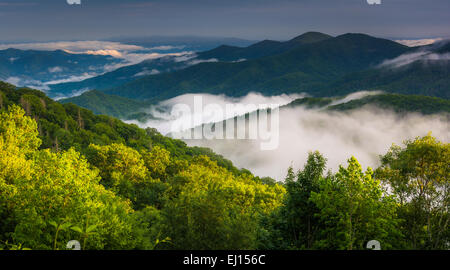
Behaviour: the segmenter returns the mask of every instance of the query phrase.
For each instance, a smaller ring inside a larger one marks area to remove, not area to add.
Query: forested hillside
[[[83,249],[182,249],[186,250],[247,249],[365,249],[367,241],[378,240],[383,249],[448,249],[450,237],[448,205],[450,185],[450,144],[439,142],[430,135],[408,141],[402,146],[393,146],[381,159],[381,166],[375,170],[362,168],[355,157],[349,157],[336,173],[326,173],[326,158],[317,152],[311,152],[305,167],[296,173],[290,168],[284,183],[275,183],[272,179],[254,177],[249,171],[236,169],[230,162],[205,149],[187,147],[183,142],[167,138],[150,129],[144,130],[107,116],[98,116],[73,104],[62,104],[52,101],[41,92],[0,83],[0,249],[65,249],[68,240],[79,240]]]
[[[100,91],[92,90],[75,97],[64,99],[59,100],[60,103],[71,103],[75,104],[79,106],[90,110],[96,114],[101,114],[110,116],[122,119],[128,119],[130,115],[136,114],[149,105],[149,103],[113,95],[108,95]]]
[[[37,123],[38,132],[42,142],[41,149],[48,148],[56,150],[67,150],[72,147],[83,153],[88,146],[92,143],[100,145],[106,145],[114,143],[120,143],[136,149],[147,149],[157,145],[165,148],[170,151],[172,155],[182,158],[187,159],[200,155],[207,155],[212,159],[227,168],[235,172],[239,171],[230,162],[215,154],[210,149],[206,149],[195,147],[187,147],[185,143],[179,140],[174,140],[163,136],[154,129],[141,129],[134,125],[126,124],[115,118],[103,115],[98,116],[90,111],[77,106],[73,104],[61,104],[52,100],[39,91],[25,88],[19,89],[12,85],[6,83],[0,82],[0,86],[1,108],[5,109],[9,106],[15,104],[23,107],[27,115],[32,117]]]

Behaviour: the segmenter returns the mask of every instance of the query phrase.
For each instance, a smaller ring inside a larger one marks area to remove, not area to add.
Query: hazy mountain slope
[[[0,78],[5,80],[11,77],[16,77],[22,80],[32,80],[43,81],[56,80],[72,76],[79,76],[88,73],[102,72],[105,66],[122,62],[122,60],[109,56],[82,54],[72,54],[61,50],[51,51],[23,50],[15,49],[8,49],[4,50],[0,50]]]
[[[308,92],[313,94],[317,88],[344,75],[378,65],[384,60],[396,57],[412,49],[388,40],[376,38],[361,34],[348,34],[311,44],[307,44],[282,54],[238,63],[203,63],[180,71],[153,76],[148,76],[107,91],[109,93],[131,98],[161,100],[173,97],[181,94],[197,92],[220,94],[231,96],[242,96],[249,92],[254,91],[269,95],[297,92]]]
[[[227,44],[233,46],[248,46],[256,42],[253,40],[249,40],[237,38],[217,37],[195,36],[166,36],[156,35],[154,36],[134,36],[115,37],[108,39],[108,41],[119,42],[125,44],[136,45],[141,46],[147,48],[153,48],[163,46],[168,46],[181,47],[187,51],[205,51],[210,50],[219,46],[223,44]],[[166,48],[165,52],[166,51],[171,51],[172,50]]]
[[[299,106],[304,107],[308,109],[319,108],[323,108],[331,104],[332,102],[336,100],[336,98],[326,98],[308,97],[304,97],[306,98],[297,99],[290,103],[282,107],[290,108]]]
[[[383,94],[379,95],[367,96],[361,99],[353,100],[342,104],[331,106],[327,109],[334,110],[343,111],[357,109],[367,105],[373,106],[382,109],[391,109],[398,113],[413,112],[424,114],[450,113],[450,100],[433,97],[414,95],[388,94]]]
[[[416,113],[427,114],[450,113],[450,100],[441,98],[417,95],[392,94],[384,93],[382,94],[370,95],[357,99],[349,100],[349,101],[332,105],[333,103],[343,99],[342,97],[338,98],[322,98],[308,97],[296,100],[283,107],[286,108],[291,108],[299,106],[309,109],[324,109],[334,111],[347,111],[359,109],[365,106],[369,106],[381,109],[387,109],[392,110],[398,113]]]
[[[179,62],[175,61],[176,57],[168,56],[162,58],[146,60],[138,64],[122,67],[110,72],[101,75],[77,82],[73,82],[50,85],[51,90],[49,95],[55,95],[59,93],[65,94],[82,89],[93,89],[102,90],[110,88],[153,74],[157,74],[171,71],[182,68],[186,66],[186,62]]]

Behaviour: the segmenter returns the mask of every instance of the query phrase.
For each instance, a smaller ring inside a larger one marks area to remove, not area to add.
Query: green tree
[[[382,157],[382,165],[376,172],[377,177],[383,180],[390,188],[391,192],[397,196],[400,206],[400,216],[404,221],[402,225],[410,248],[419,249],[447,249],[450,241],[450,217],[449,213],[450,199],[449,193],[450,189],[450,144],[440,142],[430,135],[405,142],[405,148],[393,145],[388,153]]]
[[[271,235],[269,242],[263,244],[263,248],[280,249],[312,249],[320,229],[320,224],[319,219],[314,215],[320,211],[314,203],[309,200],[311,193],[319,191],[319,184],[323,177],[326,167],[326,159],[318,152],[311,152],[303,169],[295,173],[292,167],[288,170],[287,178],[285,178],[286,196],[283,206],[277,211],[275,215],[266,220]]]
[[[320,180],[322,179],[326,168],[326,160],[319,152],[309,153],[306,165],[303,170],[298,172],[296,181],[293,181],[289,176],[286,180],[287,197],[285,209],[289,233],[291,237],[293,245],[297,248],[305,248],[309,249],[313,247],[314,242],[319,229],[319,221],[315,215],[318,211],[317,207],[309,199],[312,192],[318,192]]]
[[[396,214],[396,203],[393,198],[389,196],[385,196],[379,181],[372,177],[373,173],[369,167],[364,174],[361,166],[353,156],[348,162],[348,168],[341,167],[335,176],[324,178],[320,185],[320,192],[312,192],[310,200],[319,208],[321,213],[317,214],[324,226],[320,233],[320,238],[315,243],[316,247],[322,249],[364,249],[367,242],[371,240],[376,240],[380,241],[384,249],[390,249],[395,247],[400,236]]]

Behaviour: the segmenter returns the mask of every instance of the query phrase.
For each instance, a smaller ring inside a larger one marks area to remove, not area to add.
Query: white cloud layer
[[[342,104],[349,102],[353,100],[357,100],[368,96],[374,95],[378,95],[383,93],[383,91],[360,91],[358,92],[352,93],[341,99],[336,100],[332,102],[331,102],[329,106],[332,106]]]
[[[72,82],[76,82],[91,78],[96,76],[100,74],[94,73],[82,73],[84,74],[76,75],[66,76],[62,78],[48,81],[41,81],[32,79],[16,77],[9,77],[3,80],[13,85],[27,87],[44,91],[50,90],[49,85],[55,84]],[[85,91],[81,92],[77,91],[77,93],[81,94]],[[77,96],[72,94],[69,96]]]
[[[145,69],[140,72],[134,75],[134,77],[145,76],[149,75],[153,75],[160,74],[160,71],[156,70],[158,69],[147,70],[149,69]]]
[[[89,51],[105,50],[124,51],[133,51],[145,49],[143,47],[135,45],[123,44],[118,42],[100,41],[58,41],[56,42],[28,43],[4,44],[0,44],[0,50],[2,50],[10,48],[14,48],[24,50],[65,50],[74,52],[79,53]]]
[[[235,105],[240,105],[257,104],[255,105],[265,104],[273,108],[285,105],[296,99],[304,97],[306,95],[299,94],[272,96],[268,97],[257,93],[249,93],[248,95],[238,98],[231,98],[224,95],[196,94],[186,94],[161,102],[157,105],[152,106],[145,111],[151,115],[156,119],[152,119],[145,123],[142,123],[134,120],[125,122],[136,124],[144,128],[150,127],[155,128],[160,132],[165,135],[173,131],[172,128],[175,122],[179,122],[181,118],[171,115],[171,111],[173,107],[180,104],[184,104],[192,108],[192,114],[181,116],[187,119],[192,119],[197,115],[194,109],[194,97],[201,96],[203,105],[214,104],[218,105],[227,114],[223,115],[216,115],[212,116],[206,115],[200,115],[203,123],[212,123],[221,121],[240,115],[237,111],[226,111],[226,105],[232,104]],[[251,112],[249,109],[239,113],[247,113]],[[190,128],[196,127],[192,123],[189,127]]]
[[[410,47],[423,46],[433,44],[435,43],[444,40],[441,38],[436,38],[432,39],[422,39],[404,40],[394,40],[399,43]]]
[[[155,51],[165,51],[182,49],[186,46],[174,46],[168,45],[146,48],[141,46],[119,43],[120,42],[97,41],[59,41],[57,42],[0,44],[0,50],[11,48],[26,50],[62,50],[68,53],[75,54],[84,54],[110,56],[124,60],[124,61],[107,64],[102,68],[90,69],[82,73],[69,76],[65,74],[63,68],[57,66],[49,68],[47,72],[51,74],[54,79],[47,81],[41,81],[20,76],[16,76],[2,79],[16,85],[39,89],[44,91],[49,90],[49,85],[54,84],[72,82],[76,82],[98,76],[125,66],[137,64],[146,60],[151,60],[164,57],[172,57],[172,61],[181,62],[186,56],[186,60],[191,59],[194,54],[188,51],[161,53]],[[160,72],[156,70],[144,70],[140,73],[135,76],[149,75],[153,75]],[[18,58],[9,58],[12,64]],[[191,63],[186,64],[191,66]]]
[[[113,67],[116,68],[126,65],[135,64],[145,60],[158,58],[166,56],[183,56],[187,54],[192,54],[192,52],[166,53],[153,52],[156,51],[181,50],[186,46],[176,46],[166,45],[147,48],[141,46],[129,44],[124,44],[119,42],[101,41],[97,41],[62,41],[52,42],[30,43],[0,44],[0,50],[11,48],[14,48],[24,50],[47,50],[51,51],[56,50],[62,50],[68,53],[77,54],[85,54],[109,56],[126,60],[126,63],[118,64]]]
[[[283,108],[280,112],[280,138],[279,147],[272,151],[260,151],[261,140],[185,140],[191,146],[208,147],[232,161],[238,167],[247,168],[260,177],[269,176],[279,181],[284,179],[287,169],[292,164],[296,170],[302,168],[307,159],[308,152],[318,150],[327,157],[329,168],[335,171],[353,155],[359,160],[364,167],[370,166],[376,168],[379,164],[379,155],[385,154],[393,143],[401,144],[404,140],[426,135],[429,131],[440,140],[448,142],[450,138],[450,127],[449,116],[425,116],[413,113],[401,116],[391,111],[370,107],[366,107],[350,112],[332,112],[321,110],[307,110],[301,107],[294,108]],[[176,97],[149,108],[147,112],[152,114],[156,119],[151,120],[144,124],[134,121],[127,121],[145,127],[151,127],[156,128],[165,135],[170,131],[172,125],[177,119],[169,114],[171,108],[177,104],[186,104],[192,108],[194,94],[189,94]],[[285,95],[270,97],[265,97],[259,94],[252,93],[242,98],[229,98],[222,95],[203,95],[203,105],[212,104],[217,104],[223,107],[227,104],[286,104],[302,95]],[[364,97],[371,94],[379,93],[360,92],[348,96],[334,103],[337,104]],[[235,116],[232,114],[214,119],[202,116],[203,123],[216,122]]]
[[[392,67],[396,68],[411,64],[412,63],[418,61],[426,61],[435,60],[433,61],[442,60],[446,60],[446,61],[450,60],[450,53],[439,54],[428,51],[417,51],[419,52],[410,53],[401,55],[393,59],[386,60],[381,63],[380,67],[386,66],[384,67]]]
[[[52,73],[59,73],[63,71],[63,69],[61,67],[57,66],[49,68],[49,72]]]
[[[19,85],[19,84],[21,81],[22,80],[18,77],[9,77],[5,79],[5,82],[15,85]]]
[[[308,152],[319,150],[328,160],[328,167],[336,172],[340,165],[345,165],[346,160],[353,155],[358,159],[364,168],[368,166],[375,168],[379,165],[379,155],[385,154],[393,143],[400,144],[407,139],[412,139],[418,136],[423,136],[432,131],[434,136],[443,141],[448,142],[450,138],[450,125],[447,117],[439,116],[425,116],[414,114],[401,117],[393,112],[380,110],[373,108],[367,108],[347,113],[329,112],[295,108],[280,110],[280,138],[279,147],[272,151],[260,151],[261,142],[253,140],[191,140],[185,141],[191,146],[208,147],[232,161],[236,166],[246,168],[261,177],[269,176],[279,181],[283,180],[286,175],[288,167],[292,165],[297,170],[302,168],[307,159]]]
[[[195,59],[191,61],[188,62],[188,65],[196,65],[202,63],[208,63],[219,62],[218,59],[214,58],[210,58],[212,59]]]

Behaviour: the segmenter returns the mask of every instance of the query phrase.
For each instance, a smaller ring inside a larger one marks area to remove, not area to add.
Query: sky
[[[0,41],[94,40],[105,39],[112,37],[165,35],[163,36],[199,36],[232,37],[254,40],[269,39],[286,40],[308,31],[318,31],[333,35],[355,32],[370,34],[379,37],[403,39],[450,37],[450,0],[444,0],[0,0]],[[368,1],[382,1],[380,5],[368,5]],[[70,6],[68,2],[81,2]]]

